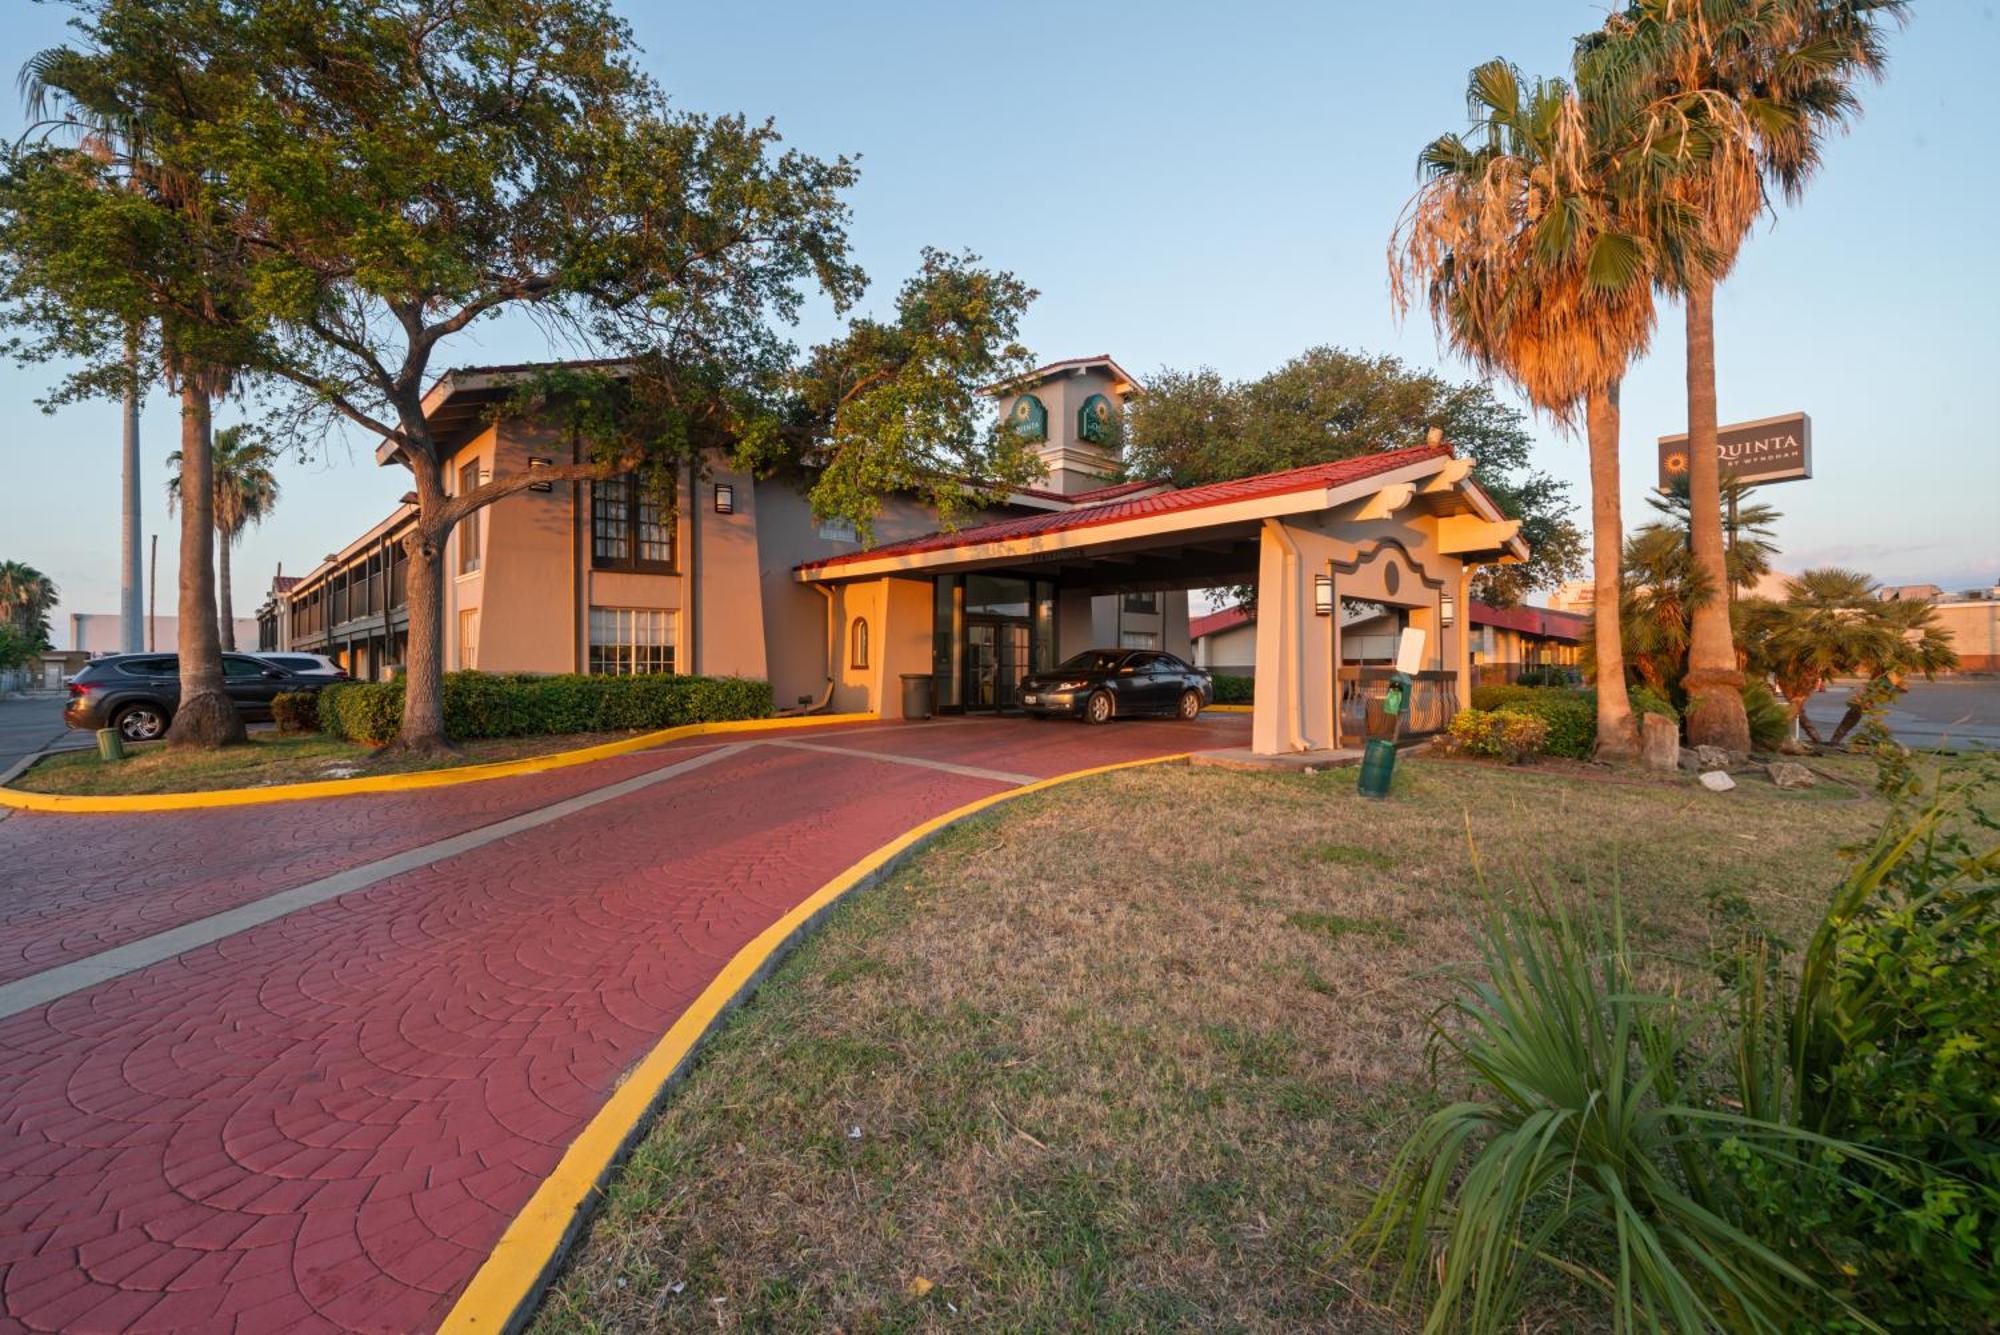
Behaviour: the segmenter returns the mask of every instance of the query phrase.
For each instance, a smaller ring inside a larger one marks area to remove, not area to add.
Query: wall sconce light
[[[476,475],[478,485],[484,485],[491,481],[493,474],[490,468],[481,466],[477,470]]]
[[[1440,594],[1440,622],[1442,626],[1448,627],[1454,625],[1456,613],[1456,603],[1454,595],[1448,593]]]
[[[719,514],[732,514],[734,510],[734,490],[732,484],[716,484],[714,488],[714,511]]]
[[[527,461],[530,472],[553,466],[553,458],[541,456],[530,456]],[[543,480],[530,482],[527,489],[533,492],[548,493],[553,491],[553,481]]]
[[[1330,574],[1316,574],[1314,578],[1314,611],[1317,616],[1331,616],[1333,612],[1333,582]]]

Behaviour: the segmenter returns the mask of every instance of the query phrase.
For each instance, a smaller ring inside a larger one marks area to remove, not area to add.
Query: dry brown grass
[[[1721,799],[1687,786],[1618,786],[1422,759],[1402,765],[1393,803],[1357,799],[1352,771],[1308,778],[1160,768],[1101,778],[1022,802],[947,835],[888,883],[843,907],[721,1035],[617,1181],[591,1235],[543,1306],[538,1330],[985,1328],[1403,1329],[1404,1320],[1371,1300],[1382,1289],[1336,1252],[1343,1233],[1425,1094],[1427,1018],[1467,955],[1482,883],[1573,893],[1619,891],[1641,943],[1694,956],[1706,941],[1709,893],[1740,894],[1782,930],[1810,919],[1837,875],[1836,845],[1875,824],[1876,804],[1800,800],[1755,787]],[[1545,1311],[1537,1328],[1564,1324],[1575,1312]]]

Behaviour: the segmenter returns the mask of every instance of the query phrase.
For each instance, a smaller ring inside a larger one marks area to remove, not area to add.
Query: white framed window
[[[817,533],[821,539],[846,542],[858,542],[858,529],[852,520],[840,517],[826,517],[818,520]]]
[[[604,607],[591,607],[589,614],[589,671],[594,674],[674,673],[675,669],[675,613],[669,610]]]
[[[1157,632],[1129,631],[1120,632],[1120,647],[1126,649],[1157,650],[1159,638]]]
[[[462,609],[459,614],[457,656],[457,667],[461,670],[475,670],[478,664],[479,609]]]

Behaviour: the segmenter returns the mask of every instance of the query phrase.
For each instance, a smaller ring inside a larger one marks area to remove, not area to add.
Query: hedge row
[[[1486,711],[1505,709],[1526,713],[1545,720],[1549,726],[1547,754],[1586,759],[1595,747],[1595,694],[1593,690],[1515,685],[1476,686],[1472,692],[1471,709]],[[1773,750],[1788,733],[1788,718],[1784,706],[1763,683],[1752,682],[1742,690],[1754,747]],[[1629,688],[1630,701],[1636,713],[1657,713],[1679,722],[1679,713],[1671,701],[1652,688],[1640,682]]]
[[[1246,676],[1216,674],[1212,675],[1213,704],[1252,704],[1254,695],[1254,678]]]
[[[1549,755],[1578,759],[1587,759],[1595,747],[1595,701],[1593,692],[1568,688],[1509,685],[1477,686],[1472,691],[1471,708],[1482,711],[1508,710],[1540,719],[1546,726],[1547,734],[1543,749]]]
[[[444,730],[455,739],[627,730],[653,730],[692,723],[769,717],[774,710],[769,683],[748,678],[671,675],[600,676],[580,675],[541,676],[456,672],[443,676]],[[404,703],[404,683],[399,680],[385,683],[341,683],[323,689],[318,702],[320,726],[328,735],[371,744],[386,743],[397,736]]]

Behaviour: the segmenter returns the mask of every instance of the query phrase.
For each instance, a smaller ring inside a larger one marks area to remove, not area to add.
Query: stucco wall
[[[1960,659],[1960,670],[1968,672],[2000,672],[2000,601],[1939,602],[1934,609],[1938,624],[1951,635],[1954,649]]]
[[[1436,551],[1436,520],[1414,509],[1385,520],[1357,521],[1351,515],[1358,505],[1329,513],[1266,522],[1260,551],[1259,617],[1256,623],[1256,682],[1253,747],[1264,753],[1330,748],[1336,744],[1335,665],[1340,659],[1336,617],[1314,613],[1314,575],[1331,573],[1335,598],[1361,598],[1403,606],[1410,626],[1426,632],[1422,669],[1455,672],[1462,704],[1470,688],[1464,616],[1467,575],[1461,562]],[[1459,610],[1450,628],[1439,626],[1439,594],[1451,592]]]

